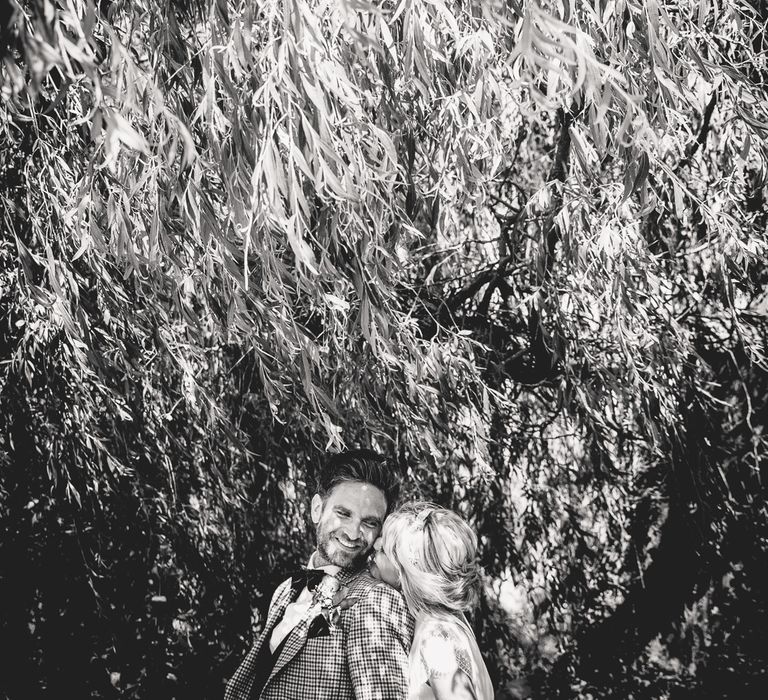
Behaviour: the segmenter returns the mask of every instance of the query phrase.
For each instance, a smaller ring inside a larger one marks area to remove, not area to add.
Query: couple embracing
[[[263,631],[227,685],[225,700],[401,700],[452,699],[493,700],[490,680],[464,613],[473,606],[478,575],[475,562],[476,535],[456,513],[427,503],[411,503],[394,510],[400,483],[385,459],[371,450],[354,450],[332,456],[321,470],[310,508],[318,543],[306,568],[281,584],[273,596]]]

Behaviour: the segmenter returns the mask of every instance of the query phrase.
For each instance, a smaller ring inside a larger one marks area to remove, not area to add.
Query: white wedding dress
[[[409,689],[408,700],[435,700],[435,696],[429,682],[433,675],[455,674],[457,668],[468,677],[472,684],[476,700],[493,700],[494,694],[486,667],[483,661],[473,632],[463,616],[459,617],[419,617],[416,621],[415,632],[409,658]]]

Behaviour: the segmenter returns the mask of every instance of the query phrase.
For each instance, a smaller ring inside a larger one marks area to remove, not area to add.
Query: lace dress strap
[[[419,653],[422,666],[427,678],[446,675],[454,673],[457,667],[471,679],[473,678],[472,661],[465,637],[453,624],[442,622],[433,622],[424,632],[419,644]]]

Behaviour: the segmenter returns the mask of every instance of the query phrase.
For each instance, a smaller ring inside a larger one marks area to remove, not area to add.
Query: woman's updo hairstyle
[[[479,575],[476,561],[477,537],[467,523],[452,511],[427,502],[416,502],[403,505],[386,519],[382,533],[382,545],[385,553],[399,571],[403,595],[412,614],[416,615],[422,613],[437,615],[454,614],[471,609],[476,604]]]

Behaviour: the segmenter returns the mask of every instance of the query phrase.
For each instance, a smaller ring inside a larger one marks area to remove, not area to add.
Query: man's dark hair
[[[371,484],[383,492],[387,502],[387,513],[391,512],[397,502],[401,479],[394,466],[386,457],[370,449],[354,449],[329,456],[319,471],[316,482],[316,491],[324,500],[333,488],[342,482],[359,482]]]

